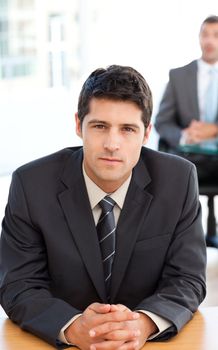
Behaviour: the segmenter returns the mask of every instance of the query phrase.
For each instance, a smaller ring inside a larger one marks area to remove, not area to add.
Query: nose
[[[120,149],[120,138],[117,132],[113,131],[110,131],[107,135],[107,136],[104,141],[104,149],[105,149],[111,152],[114,152]]]
[[[205,43],[208,44],[213,44],[214,40],[214,36],[212,35],[207,35],[207,37],[205,39]]]

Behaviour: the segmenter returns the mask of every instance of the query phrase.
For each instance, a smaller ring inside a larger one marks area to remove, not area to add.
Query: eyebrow
[[[87,123],[91,125],[92,124],[100,123],[106,125],[111,125],[110,123],[103,121],[99,119],[94,119],[90,121]],[[125,127],[131,127],[137,129],[139,129],[139,126],[137,124],[133,123],[123,123],[125,124],[120,124],[120,126]]]
[[[122,124],[122,126],[127,127],[131,127],[137,129],[139,129],[139,126],[137,124],[131,123],[130,124],[126,123],[124,124]]]
[[[88,122],[88,124],[102,123],[103,124],[110,124],[106,122],[99,119],[94,119]]]

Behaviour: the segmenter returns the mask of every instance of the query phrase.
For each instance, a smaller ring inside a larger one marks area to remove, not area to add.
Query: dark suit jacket
[[[195,60],[187,65],[171,70],[169,74],[169,81],[160,104],[158,112],[156,116],[155,125],[156,129],[160,136],[160,138],[166,140],[170,146],[174,147],[178,145],[181,135],[181,130],[189,126],[190,122],[194,119],[199,120],[199,108],[197,86],[197,61]],[[218,113],[216,121],[218,123]]]
[[[81,148],[69,148],[23,166],[14,172],[1,237],[1,303],[9,317],[23,328],[54,344],[62,327],[72,317],[83,310],[92,302],[107,302],[106,297],[100,251],[94,222],[81,168],[83,153]],[[133,170],[133,175],[118,223],[116,234],[116,253],[113,267],[111,293],[111,303],[122,303],[133,309],[144,309],[157,314],[171,321],[174,326],[164,333],[167,338],[176,332],[190,319],[205,295],[205,243],[202,229],[195,167],[187,161],[177,157],[142,148],[140,160]]]

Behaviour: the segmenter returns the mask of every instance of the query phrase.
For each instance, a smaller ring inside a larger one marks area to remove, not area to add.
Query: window
[[[34,12],[32,11],[28,12],[23,11],[24,6],[29,6],[34,10],[34,1],[17,1],[17,7],[15,6],[16,2],[1,1],[0,4],[0,58],[0,75],[1,79],[11,79],[28,75],[33,74],[36,63],[36,34],[34,16]]]

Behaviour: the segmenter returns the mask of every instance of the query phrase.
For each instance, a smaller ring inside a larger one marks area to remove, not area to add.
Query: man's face
[[[206,62],[212,64],[218,61],[218,23],[204,23],[201,28],[199,37],[201,49],[202,51],[202,59]]]
[[[120,101],[105,99],[99,99],[93,98],[90,102],[90,110],[83,120],[82,126],[76,114],[76,133],[83,139],[84,155],[84,165],[87,175],[102,189],[108,193],[115,192],[129,176],[133,168],[138,161],[142,145],[146,143],[150,132],[150,125],[146,130],[141,118],[142,112],[136,104],[128,101]]]

